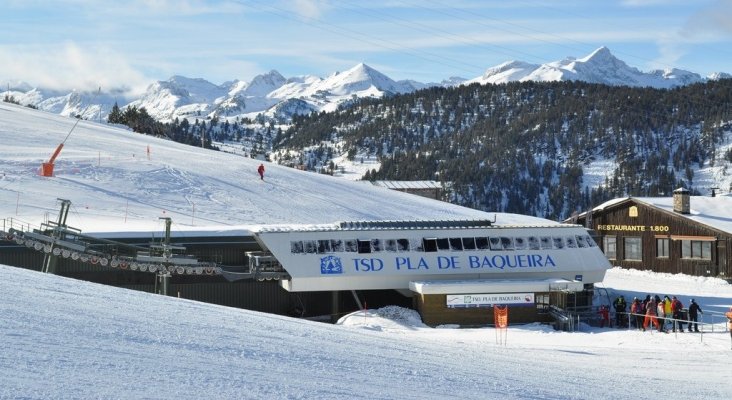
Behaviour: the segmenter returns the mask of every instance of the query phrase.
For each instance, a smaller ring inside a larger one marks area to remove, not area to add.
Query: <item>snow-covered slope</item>
[[[558,332],[545,325],[510,326],[505,333],[505,345],[497,344],[498,332],[492,328],[425,327],[414,311],[396,307],[360,311],[343,317],[336,326],[111,287],[0,265],[0,339],[0,399],[41,399],[82,398],[261,399],[629,399],[655,398],[670,391],[678,398],[732,399],[732,386],[729,381],[730,336],[717,313],[715,325],[705,325],[703,336],[698,333],[667,334],[583,326],[580,332]],[[694,296],[704,311],[704,322],[714,322],[712,313],[732,304],[732,288],[725,281],[627,271],[610,269],[603,284],[612,297],[621,293],[629,299],[652,289],[679,296],[685,305]]]
[[[461,219],[476,218],[493,219],[494,215],[446,203],[376,187],[367,183],[350,181],[266,163],[265,181],[260,180],[256,171],[260,161],[231,154],[206,150],[87,121],[80,121],[74,130],[76,119],[0,102],[0,137],[4,138],[0,151],[0,218],[11,218],[37,225],[58,213],[57,197],[72,200],[72,211],[68,223],[85,231],[126,231],[160,229],[159,217],[171,217],[179,230],[228,229],[261,224],[323,224],[340,220]],[[70,131],[71,133],[55,163],[55,177],[39,177],[39,169]],[[551,223],[546,220],[509,214],[498,214],[498,223]]]

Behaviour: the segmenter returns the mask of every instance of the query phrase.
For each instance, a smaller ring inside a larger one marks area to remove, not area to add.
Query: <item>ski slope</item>
[[[346,180],[297,170],[265,162],[265,180],[260,180],[256,170],[261,161],[230,154],[203,149],[136,133],[120,128],[83,120],[72,130],[77,120],[6,103],[0,103],[0,219],[9,218],[36,226],[47,219],[56,220],[60,206],[58,198],[70,200],[72,205],[67,223],[86,232],[145,232],[163,230],[159,217],[172,217],[174,231],[199,231],[246,230],[259,225],[321,224],[350,220],[497,219],[497,223],[510,224],[518,223],[547,224],[547,220],[511,214],[493,214],[376,187],[366,182]],[[42,163],[47,161],[60,143],[65,143],[55,163],[55,177],[44,177],[39,174]]]
[[[424,327],[415,311],[395,307],[355,312],[334,325],[226,307],[100,285],[13,267],[0,266],[0,339],[0,399],[114,398],[119,399],[474,399],[634,399],[672,395],[676,398],[732,399],[730,336],[717,315],[715,326],[707,325],[703,336],[695,333],[669,334],[582,326],[581,332],[561,332],[536,324],[508,328],[505,345],[497,344],[494,328],[460,329],[454,326]],[[611,295],[625,294],[627,298],[645,293],[644,286],[664,291],[653,293],[678,295],[686,305],[694,295],[705,312],[705,321],[712,322],[712,313],[732,305],[732,286],[718,279],[673,276],[617,269],[609,270],[604,285]]]

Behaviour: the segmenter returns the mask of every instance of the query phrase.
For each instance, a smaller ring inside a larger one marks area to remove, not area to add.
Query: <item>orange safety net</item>
[[[498,305],[493,305],[494,317],[495,328],[507,328],[508,324],[508,306],[506,305],[502,306]]]

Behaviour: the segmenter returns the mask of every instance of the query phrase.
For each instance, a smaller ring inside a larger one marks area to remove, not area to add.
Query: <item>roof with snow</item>
[[[382,180],[373,181],[373,185],[387,188],[396,190],[415,189],[442,189],[442,185],[440,182],[428,180],[406,181]]]
[[[732,234],[732,216],[730,216],[730,210],[732,210],[732,195],[728,194],[727,195],[707,196],[690,196],[690,214],[686,214],[674,213],[678,217],[688,219],[708,226],[718,230]],[[601,211],[605,209],[631,200],[639,203],[643,203],[662,210],[673,213],[673,199],[672,197],[623,197],[610,200],[594,208],[593,211]],[[579,216],[584,216],[584,213]]]

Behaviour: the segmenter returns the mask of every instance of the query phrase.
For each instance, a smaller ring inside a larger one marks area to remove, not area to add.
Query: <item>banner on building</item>
[[[534,293],[498,293],[496,294],[457,294],[453,295],[449,294],[446,297],[446,306],[449,308],[463,308],[486,307],[491,307],[494,305],[520,305],[533,306],[535,303]]]

